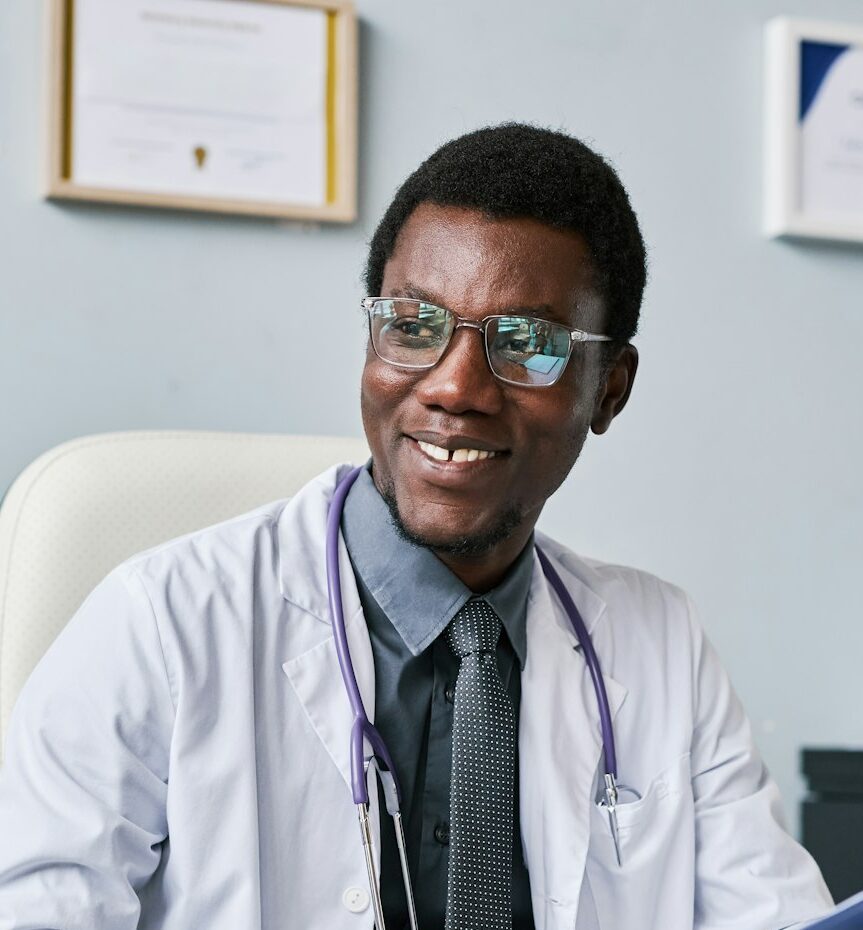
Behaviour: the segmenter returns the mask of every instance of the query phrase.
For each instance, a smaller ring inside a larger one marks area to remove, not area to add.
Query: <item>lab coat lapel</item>
[[[589,841],[590,805],[594,803],[595,781],[600,764],[602,747],[596,697],[584,656],[564,611],[544,577],[536,558],[527,613],[527,660],[522,676],[519,744],[521,829],[526,863],[529,871],[534,918],[538,930],[555,930],[574,927]],[[546,549],[579,609],[590,634],[596,630],[606,611],[605,603]],[[626,689],[603,672],[613,719],[625,699]]]
[[[347,785],[351,784],[349,741],[353,720],[353,715],[343,683],[333,637],[331,633],[314,647],[284,662],[282,666],[318,737],[324,744]],[[361,608],[348,614],[346,601],[346,616],[351,616],[346,625],[352,659],[359,687],[370,719],[374,713],[374,676],[371,647]]]
[[[324,551],[326,512],[336,481],[344,472],[329,471],[287,504],[279,524],[281,592],[288,604],[284,627],[285,645],[282,668],[303,708],[316,735],[320,739],[350,792],[351,776],[349,744],[353,715],[341,675],[329,614]],[[358,686],[370,720],[374,721],[375,701],[375,682],[372,649],[350,561],[344,541],[340,536],[339,555],[343,608],[350,651]],[[372,780],[369,793],[376,855],[380,848],[376,787]]]

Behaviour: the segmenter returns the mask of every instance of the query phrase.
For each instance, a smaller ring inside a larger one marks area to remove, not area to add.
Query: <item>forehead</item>
[[[383,295],[393,296],[409,287],[422,290],[426,296],[460,313],[489,313],[510,308],[546,306],[569,320],[577,303],[583,312],[579,314],[580,323],[588,322],[584,314],[594,316],[589,307],[597,302],[592,290],[593,269],[589,248],[584,238],[577,232],[557,229],[536,220],[525,218],[492,219],[476,210],[422,203],[412,212],[399,233],[394,250],[384,269]]]

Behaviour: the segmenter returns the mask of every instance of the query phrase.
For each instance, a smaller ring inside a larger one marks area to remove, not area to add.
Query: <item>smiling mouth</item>
[[[470,463],[485,460],[496,457],[502,453],[494,451],[465,448],[451,450],[420,440],[416,440],[419,447],[426,455],[436,461],[444,462],[449,461],[456,463]]]

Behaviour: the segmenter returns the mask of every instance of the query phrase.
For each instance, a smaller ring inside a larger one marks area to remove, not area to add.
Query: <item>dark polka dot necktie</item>
[[[512,930],[511,890],[516,732],[513,708],[498,672],[496,653],[502,623],[491,606],[483,599],[471,599],[456,615],[445,632],[448,644],[461,661],[455,689],[451,789],[449,865],[445,930]]]

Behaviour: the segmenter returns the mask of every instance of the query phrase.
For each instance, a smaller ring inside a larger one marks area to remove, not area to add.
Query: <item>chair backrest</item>
[[[114,433],[73,440],[45,453],[24,470],[0,504],[0,763],[10,712],[23,683],[55,637],[94,586],[115,566],[138,551],[291,495],[314,476],[339,461],[363,462],[369,454],[364,440],[322,437],[172,431]]]

